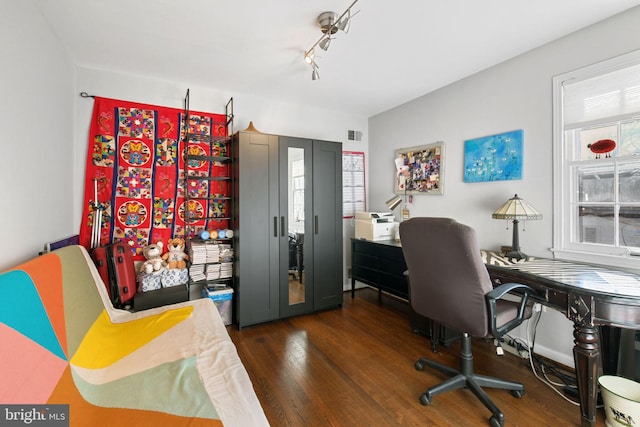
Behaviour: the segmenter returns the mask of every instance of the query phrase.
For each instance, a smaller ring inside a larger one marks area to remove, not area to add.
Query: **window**
[[[608,61],[558,76],[553,79],[554,111],[554,153],[554,254],[559,258],[598,263],[621,267],[640,268],[640,50]]]
[[[291,187],[290,194],[292,194],[292,215],[290,215],[289,224],[289,230],[299,233],[304,233],[305,208],[304,191],[305,186],[304,163],[304,159],[300,160],[292,161],[290,174],[291,178]],[[295,150],[304,155],[304,150],[300,148],[295,148],[289,147],[289,150]]]

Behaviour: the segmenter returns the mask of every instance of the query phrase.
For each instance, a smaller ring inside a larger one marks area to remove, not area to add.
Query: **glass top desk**
[[[537,291],[536,301],[565,314],[574,324],[574,361],[578,383],[582,426],[595,426],[596,420],[597,380],[601,373],[602,359],[599,326],[610,326],[632,329],[640,329],[640,275],[586,264],[575,263],[552,259],[534,259],[515,263],[501,262],[505,259],[490,252],[483,251],[486,266],[493,282],[497,285],[504,283],[515,282],[529,285]]]
[[[604,343],[605,338],[610,339],[603,333],[603,344],[601,348],[600,330],[602,326],[611,326],[619,328],[640,329],[640,275],[596,266],[550,259],[534,258],[513,263],[495,252],[480,251],[492,281],[496,285],[513,282],[529,285],[536,290],[537,296],[533,299],[546,306],[561,312],[574,323],[574,361],[578,383],[582,426],[596,426],[597,381],[603,362],[601,349],[617,348],[617,342]],[[400,243],[393,241],[372,242],[353,238],[352,243],[352,298],[357,280],[404,298],[408,298],[408,287],[402,273],[406,268]]]

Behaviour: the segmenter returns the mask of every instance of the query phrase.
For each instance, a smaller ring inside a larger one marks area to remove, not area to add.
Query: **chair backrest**
[[[488,335],[488,310],[485,295],[493,289],[486,267],[482,260],[476,234],[474,229],[449,218],[417,217],[400,223],[400,235],[403,251],[409,274],[410,300],[415,312],[455,330],[479,337]]]

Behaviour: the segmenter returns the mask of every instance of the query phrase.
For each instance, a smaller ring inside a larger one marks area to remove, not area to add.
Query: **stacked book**
[[[189,254],[192,265],[195,264],[203,264],[207,262],[207,253],[206,246],[207,246],[204,242],[200,242],[192,241],[190,247],[190,252]]]
[[[201,263],[202,264],[192,264],[189,268],[189,274],[192,281],[196,282],[201,281],[206,279],[205,270],[205,265]]]
[[[226,278],[230,278],[232,277],[233,269],[233,263],[231,262],[222,262],[220,265],[220,277],[221,279]]]
[[[233,250],[230,244],[225,244],[212,241],[192,241],[190,247],[190,252],[189,254],[191,262],[189,273],[192,281],[196,282],[205,280],[208,281],[231,278],[233,274]]]
[[[220,252],[219,245],[214,242],[207,242],[206,247],[206,262],[208,263],[215,262],[219,262]]]
[[[209,282],[210,281],[216,280],[220,278],[220,265],[218,264],[209,264],[211,265],[207,265],[206,272],[206,278]]]

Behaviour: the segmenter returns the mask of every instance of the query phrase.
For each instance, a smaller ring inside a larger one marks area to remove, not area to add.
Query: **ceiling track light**
[[[310,64],[314,63],[315,53],[313,49],[305,53],[305,57],[304,58],[306,63]]]
[[[354,0],[352,4],[338,17],[335,12],[323,12],[318,16],[317,21],[323,34],[304,54],[304,60],[312,66],[312,80],[319,80],[319,75],[317,69],[319,68],[315,62],[315,47],[319,46],[322,50],[327,51],[330,46],[332,38],[331,36],[340,30],[346,33],[349,31],[351,18],[357,14],[358,12],[352,14],[351,10],[358,0]]]
[[[312,67],[312,80],[319,80],[320,78],[318,71],[319,66],[314,61],[312,56],[305,56],[305,61],[309,63]]]

